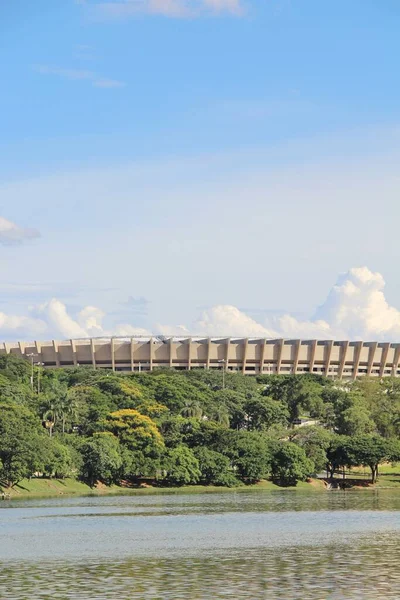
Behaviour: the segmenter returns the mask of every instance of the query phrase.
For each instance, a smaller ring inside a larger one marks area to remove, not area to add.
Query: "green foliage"
[[[163,466],[166,473],[166,479],[169,484],[176,485],[188,485],[198,483],[201,476],[201,472],[199,468],[199,462],[191,449],[183,445],[180,445],[168,450],[164,458],[164,462]]]
[[[0,371],[2,375],[8,379],[13,382],[24,383],[29,383],[31,374],[31,367],[28,361],[25,360],[18,357],[13,354],[5,354],[0,356]]]
[[[369,408],[363,400],[362,396],[357,393],[347,394],[341,398],[340,402],[336,406],[336,417],[335,428],[338,434],[352,436],[374,431],[375,425],[371,417]]]
[[[260,435],[255,433],[249,433],[241,432],[236,437],[234,449],[227,450],[231,456],[235,471],[242,481],[249,483],[259,481],[260,479],[268,477],[271,467],[271,451],[267,439]]]
[[[205,484],[228,486],[257,481],[268,476],[287,485],[326,470],[333,476],[342,467],[370,466],[373,480],[377,477],[379,464],[400,459],[400,379],[368,379],[352,382],[334,382],[317,375],[286,376],[266,375],[250,377],[237,373],[226,373],[224,390],[221,370],[194,369],[184,373],[165,368],[149,373],[120,374],[85,367],[47,370],[34,366],[31,386],[32,367],[30,362],[9,354],[0,356],[0,483],[4,486],[12,485],[20,479],[35,474],[55,477],[78,476],[93,485],[98,481],[109,483],[123,479],[152,478],[177,485],[200,481]],[[295,421],[300,415],[317,421],[316,426],[296,427]]]
[[[316,475],[322,472],[326,468],[327,462],[327,452],[334,434],[319,426],[305,426],[294,430],[294,432],[290,437],[290,439],[302,448],[307,456],[314,464],[314,474]]]
[[[92,487],[98,480],[108,485],[110,485],[118,480],[123,462],[119,441],[112,433],[96,433],[81,446],[82,463],[80,471],[80,478]]]
[[[63,479],[71,476],[74,470],[73,455],[69,448],[54,438],[46,440],[46,444],[41,445],[44,451],[42,471],[49,477],[54,477],[58,479]]]
[[[18,405],[8,404],[0,404],[0,484],[7,487],[12,486],[25,477],[29,477],[41,466],[43,457],[43,450],[42,440],[43,432],[37,417],[26,408]]]
[[[285,404],[281,402],[268,397],[269,396],[254,396],[244,402],[245,421],[244,426],[250,430],[267,430],[274,425],[281,424],[285,425],[288,424],[289,416],[289,411]]]
[[[311,460],[307,457],[303,448],[291,442],[280,442],[275,449],[272,456],[271,469],[272,479],[281,485],[286,486],[295,486],[298,481],[304,481],[311,476],[315,470],[315,466]]]
[[[397,454],[396,444],[391,440],[386,439],[376,435],[359,435],[349,439],[347,443],[347,449],[349,464],[353,466],[368,466],[371,470],[371,474],[372,482],[375,483],[378,473],[378,464],[384,462],[394,460]]]
[[[232,487],[239,484],[239,482],[235,476],[231,468],[230,461],[227,457],[220,453],[201,446],[193,449],[193,452],[198,461],[201,475],[200,481],[204,484],[209,484],[219,486],[223,486]]]
[[[164,449],[164,443],[161,435],[155,423],[148,417],[133,409],[123,409],[109,414],[107,421],[104,426],[118,438],[123,449],[122,454],[124,465],[124,476],[126,477],[155,474],[158,468],[161,454]]]

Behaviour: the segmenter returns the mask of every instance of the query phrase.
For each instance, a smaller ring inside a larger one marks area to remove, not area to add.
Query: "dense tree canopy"
[[[396,379],[365,379],[350,383],[330,380],[309,374],[300,376],[263,375],[255,378],[227,372],[223,382],[221,372],[196,369],[185,373],[164,369],[148,373],[122,374],[82,367],[46,370],[35,366],[33,371],[30,363],[11,355],[2,355],[0,359],[0,486],[7,488],[32,475],[61,478],[73,475],[91,485],[101,482],[107,485],[124,480],[135,483],[145,478],[171,485],[196,484],[233,486],[269,478],[282,485],[291,485],[327,470],[332,477],[345,467],[370,467],[372,482],[377,480],[380,463],[400,460],[400,381]]]

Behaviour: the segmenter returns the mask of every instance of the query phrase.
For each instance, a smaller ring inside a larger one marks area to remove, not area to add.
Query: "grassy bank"
[[[203,486],[199,485],[178,487],[157,487],[153,486],[131,487],[114,485],[110,486],[100,485],[92,489],[87,485],[74,479],[57,480],[59,479],[33,478],[29,480],[24,480],[10,490],[1,490],[9,494],[11,499],[18,499],[54,497],[121,495],[177,494],[222,493],[228,493],[232,492],[239,493],[247,492],[287,490],[309,491],[313,492],[324,491],[326,487],[322,481],[313,479],[309,482],[299,482],[296,487],[281,487],[269,481],[264,480],[256,484],[230,488],[214,486]],[[374,486],[369,481],[369,473],[361,469],[353,470],[347,474],[346,480],[352,489],[380,489],[391,488],[400,490],[400,467],[383,466],[377,482]]]
[[[19,499],[46,497],[77,496],[130,495],[162,494],[203,493],[228,493],[233,491],[238,493],[252,491],[295,490],[323,491],[325,487],[321,481],[313,480],[309,483],[299,482],[296,487],[282,488],[269,481],[262,481],[257,484],[232,488],[209,486],[157,487],[150,486],[142,487],[126,487],[114,485],[108,486],[101,485],[95,488],[91,488],[87,485],[73,479],[58,480],[52,479],[33,478],[29,480],[24,480],[6,492],[13,499]]]
[[[372,485],[369,481],[370,477],[370,473],[369,469],[361,467],[351,469],[347,476],[350,479],[359,480],[363,487],[381,488],[396,488],[400,490],[400,465],[394,465],[386,464],[384,465],[380,465],[379,470],[379,476],[376,484]]]

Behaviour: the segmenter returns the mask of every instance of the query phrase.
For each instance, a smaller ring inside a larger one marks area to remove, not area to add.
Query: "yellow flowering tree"
[[[149,417],[134,409],[124,409],[113,412],[109,415],[107,421],[107,429],[110,431],[119,439],[123,455],[125,476],[154,475],[159,468],[159,461],[164,449],[164,444],[163,439],[154,421]]]

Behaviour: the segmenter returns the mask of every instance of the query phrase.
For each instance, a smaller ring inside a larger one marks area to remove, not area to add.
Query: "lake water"
[[[303,600],[358,599],[400,599],[400,493],[387,490],[310,492],[281,491],[204,494],[145,495],[0,502],[0,599],[8,600],[74,599],[78,600],[185,599],[296,599]]]

